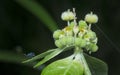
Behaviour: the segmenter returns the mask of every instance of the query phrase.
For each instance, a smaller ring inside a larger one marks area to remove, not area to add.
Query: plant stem
[[[91,24],[90,22],[88,30],[91,30]]]
[[[84,75],[92,75],[88,65],[84,56],[83,53],[80,53],[84,67]]]
[[[83,50],[78,47],[75,47],[75,52],[73,53],[78,54],[79,54],[79,58],[84,67],[84,75],[92,75],[92,74],[87,63],[85,58],[83,54]]]
[[[67,21],[67,25],[69,26],[70,25],[70,21]]]

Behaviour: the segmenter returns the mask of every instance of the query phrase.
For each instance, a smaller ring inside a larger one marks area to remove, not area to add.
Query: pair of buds
[[[72,12],[71,10],[70,12],[69,8],[68,11],[63,12],[61,16],[61,19],[65,21],[75,20],[76,19],[76,15],[74,7]],[[94,15],[91,11],[91,13],[86,14],[84,20],[89,23],[92,24],[93,23],[97,23],[98,21],[98,17],[95,13]]]

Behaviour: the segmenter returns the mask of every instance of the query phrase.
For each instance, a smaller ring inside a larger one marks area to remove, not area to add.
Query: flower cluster
[[[74,50],[74,53],[69,56],[55,61],[50,64],[46,67],[45,67],[41,73],[41,75],[93,75],[93,72],[92,73],[91,70],[94,71],[94,74],[107,75],[107,70],[108,72],[107,65],[105,63],[100,60],[96,58],[94,58],[90,56],[83,52],[83,50],[85,50],[89,52],[89,53],[94,52],[96,52],[98,49],[97,43],[98,39],[95,32],[91,29],[92,24],[93,24],[98,22],[98,18],[97,15],[92,13],[93,12],[86,14],[84,20],[79,20],[78,22],[76,21],[77,17],[76,16],[75,10],[73,7],[73,11],[71,11],[69,10],[62,13],[61,18],[62,20],[67,21],[67,26],[65,28],[56,30],[53,34],[53,37],[55,41],[55,44],[58,48],[47,50],[47,51],[37,55],[37,56],[32,57],[32,58],[25,61],[23,61],[23,63],[32,62],[34,61],[37,62],[35,66],[33,67],[35,68],[40,66],[56,56],[65,51],[70,50]],[[27,54],[27,56],[33,55],[33,53],[29,53],[31,54]],[[101,67],[101,70],[98,69]],[[39,60],[41,61],[38,61]]]
[[[63,12],[61,16],[62,20],[66,21],[68,22],[68,26],[67,26],[64,28],[60,30],[60,29],[55,31],[53,34],[53,38],[55,39],[55,45],[59,48],[64,48],[64,47],[73,45],[73,46],[85,49],[90,52],[96,52],[98,50],[97,41],[97,37],[95,32],[91,30],[91,25],[92,23],[96,23],[98,20],[98,19],[97,15],[96,15],[92,13],[90,13],[85,16],[85,20],[80,20],[77,24],[76,19],[76,14],[74,8],[73,11],[68,10],[68,11]]]

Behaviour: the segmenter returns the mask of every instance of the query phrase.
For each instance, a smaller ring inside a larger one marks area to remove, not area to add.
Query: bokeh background
[[[33,65],[29,65],[21,64],[21,60],[25,58],[25,54],[27,54],[33,51],[36,55],[49,49],[56,48],[54,44],[54,39],[53,41],[52,35],[53,31],[57,29],[58,28],[62,28],[66,26],[66,22],[62,21],[60,17],[62,12],[68,9],[76,8],[76,12],[77,14],[78,20],[83,19],[84,19],[85,14],[89,13],[91,10],[99,16],[99,22],[92,27],[95,32],[97,33],[99,40],[98,44],[99,46],[99,51],[91,55],[94,56],[106,62],[107,63],[109,68],[108,75],[119,75],[120,73],[120,22],[120,4],[119,0],[0,0],[0,75],[40,75],[41,70],[33,69],[31,66]],[[55,58],[50,61],[53,61],[64,56],[62,55],[60,56]],[[67,56],[69,53],[67,55],[67,53],[63,55]]]

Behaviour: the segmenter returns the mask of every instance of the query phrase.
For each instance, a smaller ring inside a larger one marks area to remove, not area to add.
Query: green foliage
[[[56,23],[48,13],[41,5],[36,2],[32,0],[16,0],[16,2],[17,2],[23,6],[25,8],[31,12],[43,22],[52,32],[57,29],[57,24]],[[17,63],[21,64],[22,61],[28,59],[23,55],[22,55],[10,52],[6,51],[0,51],[0,61],[8,62]],[[39,55],[29,60],[23,62],[25,63],[26,62],[30,62],[38,59],[43,57],[44,56],[48,53],[53,52],[52,51],[52,50],[45,53]],[[33,64],[29,65],[29,66],[33,66],[31,65]]]
[[[51,50],[50,50],[32,58],[25,61],[24,62],[24,63],[37,60],[43,58],[42,60],[37,63],[33,68],[38,67],[51,59],[58,55],[62,52],[73,48],[74,50],[74,54],[69,57],[56,61],[55,61],[49,65],[42,71],[42,75],[107,75],[107,65],[105,63],[98,59],[92,57],[88,55],[83,53],[83,50],[86,49],[90,52],[88,53],[95,52],[96,52],[98,48],[97,45],[97,37],[95,33],[91,29],[91,24],[87,25],[87,24],[84,20],[80,20],[78,24],[77,25],[75,9],[73,7],[73,12],[71,12],[73,16],[72,17],[73,23],[70,24],[69,20],[72,20],[70,19],[68,20],[67,17],[71,16],[65,12],[63,13],[62,14],[62,19],[68,21],[68,25],[68,26],[60,30],[56,30],[53,34],[53,38],[55,39],[55,45],[59,48]],[[90,18],[88,15],[89,20],[91,19],[91,15]],[[97,18],[97,15],[96,16]],[[64,18],[66,19],[63,19]],[[61,33],[62,32],[64,33]]]
[[[21,64],[21,61],[26,60],[26,57],[23,55],[15,53],[8,51],[0,51],[0,61],[8,62],[17,63]]]
[[[27,57],[26,57],[22,54],[18,54],[13,52],[7,51],[0,51],[0,61],[5,62],[12,63],[16,63],[22,65],[24,65],[32,67],[34,65],[34,61],[33,63],[22,64],[21,62],[27,59]]]
[[[31,62],[42,58],[56,50],[58,49],[52,49],[50,50],[49,50],[43,53],[39,54],[36,56],[32,58],[22,62],[24,63]]]
[[[56,23],[45,9],[39,4],[33,0],[16,0],[18,3],[31,12],[43,22],[46,26],[47,27],[53,32],[54,31],[58,28]]]
[[[21,61],[26,60],[22,63],[33,62],[39,59],[43,58],[42,60],[37,63],[34,67],[38,67],[51,59],[58,55],[62,52],[73,48],[74,46],[75,52],[77,47],[78,47],[81,48],[86,45],[82,45],[82,46],[80,44],[84,44],[87,42],[85,41],[82,43],[81,36],[81,35],[88,41],[92,43],[97,38],[95,33],[90,29],[91,27],[91,25],[88,26],[86,22],[82,20],[80,20],[78,26],[74,26],[77,25],[75,17],[75,11],[73,11],[73,13],[71,12],[73,16],[72,15],[72,19],[74,19],[74,22],[71,22],[69,27],[69,23],[68,21],[68,26],[62,30],[65,34],[66,37],[67,35],[67,38],[62,38],[62,40],[60,40],[61,44],[62,44],[65,46],[61,48],[57,48],[55,49],[49,50],[30,59],[27,60],[25,59],[27,58],[22,55],[19,55],[14,53],[6,52],[0,52],[0,60],[7,62],[19,63],[19,65]],[[72,58],[72,60],[70,57],[59,60],[54,62],[49,65],[43,70],[42,75],[61,75],[95,75],[107,75],[107,73],[108,69],[106,64],[102,61],[96,58],[90,56],[86,54],[85,53],[83,57],[82,55],[78,58],[80,59],[79,61]],[[43,7],[36,2],[32,0],[16,0],[16,1],[28,10],[38,17],[52,32],[57,29],[57,25],[48,13],[47,13]],[[94,47],[93,44],[91,50],[93,50],[93,52],[97,51],[98,48],[96,44],[97,42],[97,40],[94,44]],[[58,34],[54,35],[54,38],[58,40],[63,34],[61,34],[61,35],[57,33]],[[91,20],[91,16],[87,16],[87,21],[88,23],[89,21],[92,23]],[[95,24],[98,20],[97,14],[96,17],[93,17],[95,15],[91,14],[92,16],[92,18],[96,18],[97,17],[97,20],[94,20]],[[69,39],[70,36],[74,37],[74,39],[71,40],[71,38]],[[76,43],[76,45],[72,46],[71,45],[76,42]],[[80,49],[80,53],[82,53],[82,49]],[[76,39],[77,38],[76,37],[79,38],[81,39]],[[88,21],[88,18],[90,20]],[[78,35],[81,34],[80,36]],[[80,47],[78,46],[79,45],[80,45]],[[89,26],[89,30],[88,28]],[[85,59],[84,57],[85,55]]]
[[[108,75],[108,67],[106,63],[101,60],[94,57],[90,56],[86,54],[84,54],[86,60],[89,66],[92,73],[92,75]]]
[[[62,52],[62,50],[58,49],[57,50],[45,56],[45,58],[36,64],[34,67],[38,67],[44,63],[51,59]]]
[[[41,75],[83,75],[83,66],[80,62],[79,60],[73,60],[73,56],[69,56],[69,57],[59,60],[58,60],[54,62],[49,65],[43,70]]]
[[[56,23],[49,14],[41,5],[36,2],[32,0],[14,0],[23,6],[25,8],[31,12],[43,22],[50,30],[51,32],[52,30],[52,32],[58,28]],[[24,55],[18,54],[12,52],[6,51],[0,51],[0,61],[4,62],[8,62],[21,64],[22,61],[27,59]],[[48,53],[53,52],[51,51],[53,50],[49,51],[45,53],[39,55],[31,59],[24,62],[25,63],[25,62],[29,62],[39,59],[39,56],[41,58],[47,54]],[[30,64],[29,66],[32,66],[34,64]],[[29,64],[25,64],[26,65],[27,65]]]
[[[37,67],[38,67],[43,64],[49,60],[53,58],[62,52],[67,50],[73,46],[68,46],[70,47],[66,47],[62,49],[58,48],[51,53],[50,53],[44,57],[44,59],[37,63],[34,67],[34,68]]]

